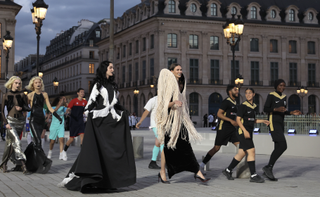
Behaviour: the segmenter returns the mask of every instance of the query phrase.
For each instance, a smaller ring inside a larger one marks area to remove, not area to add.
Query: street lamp
[[[303,115],[303,98],[306,94],[307,96],[308,91],[307,87],[305,87],[301,86],[301,87],[297,89],[297,93],[299,96],[299,98],[300,96],[302,100],[302,104],[301,111]]]
[[[57,78],[55,77],[53,81],[53,84],[55,91],[56,92],[59,85],[59,82]]]
[[[13,39],[10,34],[10,31],[7,31],[5,36],[3,36],[3,48],[6,52],[6,80],[10,79],[8,77],[8,67],[9,57],[9,53],[13,43]]]
[[[153,88],[155,87],[155,83],[156,85],[157,83],[158,78],[156,76],[152,76],[151,81],[150,87]],[[157,93],[157,87],[155,90],[155,93]]]
[[[231,48],[233,55],[233,60],[232,64],[234,71],[234,76],[236,76],[235,59],[235,48],[238,44],[241,39],[241,35],[243,34],[244,27],[244,23],[240,17],[242,16],[240,15],[238,15],[238,19],[235,19],[235,14],[232,14],[232,18],[231,19],[227,19],[225,26],[224,24],[223,27],[224,35],[227,40],[227,44],[231,46]]]
[[[134,90],[134,111],[137,115],[138,113],[138,98],[139,90],[137,86]]]
[[[28,90],[25,88],[24,88],[23,92],[26,96],[28,94]]]
[[[38,76],[42,77],[44,75],[40,76],[39,69],[39,45],[41,30],[42,25],[42,21],[45,19],[48,7],[48,5],[42,0],[35,0],[37,1],[32,4],[33,5],[33,9],[31,9],[32,19],[34,25],[35,23],[35,28],[37,36],[37,49],[36,68],[36,72]]]

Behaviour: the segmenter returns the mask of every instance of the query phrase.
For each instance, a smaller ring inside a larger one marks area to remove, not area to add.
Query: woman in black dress
[[[40,77],[36,76],[30,80],[29,84],[26,88],[32,91],[32,92],[28,94],[28,98],[31,108],[31,113],[29,122],[31,130],[35,144],[29,144],[25,152],[27,157],[27,161],[26,165],[28,170],[32,172],[44,173],[48,172],[52,164],[52,160],[48,159],[45,154],[41,146],[41,134],[45,125],[45,117],[43,111],[44,102],[46,104],[50,112],[62,123],[62,119],[60,117],[51,106],[49,101],[48,94],[44,90],[44,86],[43,81]]]
[[[97,70],[89,100],[85,110],[88,115],[82,147],[77,159],[70,170],[67,176],[58,186],[61,187],[65,186],[69,190],[81,191],[83,193],[98,189],[106,190],[110,189],[130,186],[136,182],[136,171],[133,153],[132,140],[128,122],[128,112],[118,104],[117,94],[118,96],[117,86],[114,81],[113,64],[108,61],[102,62]]]
[[[172,64],[169,69],[165,69],[161,70],[158,82],[158,106],[156,116],[156,120],[158,132],[158,137],[160,142],[164,143],[164,150],[161,156],[161,169],[158,178],[164,183],[169,183],[166,178],[165,169],[165,164],[166,162],[169,179],[175,174],[184,171],[189,171],[194,173],[194,178],[206,183],[209,179],[205,178],[199,169],[199,165],[193,152],[190,141],[198,141],[203,137],[196,131],[190,118],[185,93],[186,95],[186,83],[182,71],[182,67],[178,64]]]

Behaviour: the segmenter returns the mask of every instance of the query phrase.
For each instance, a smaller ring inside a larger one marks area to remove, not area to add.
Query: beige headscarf
[[[202,136],[197,132],[190,119],[189,114],[188,104],[186,98],[186,82],[182,94],[180,92],[178,83],[173,73],[167,69],[162,69],[158,81],[158,95],[156,115],[156,121],[158,137],[160,143],[164,143],[164,138],[165,134],[170,134],[170,139],[167,145],[169,148],[174,149],[178,140],[180,132],[182,132],[182,139],[187,141],[187,136],[189,137],[189,141],[193,141],[193,142],[201,140]],[[168,111],[168,105],[172,98],[172,101],[178,100],[182,102],[182,107],[177,107],[175,104],[171,109],[169,114]],[[181,125],[185,125],[183,129],[181,129]]]

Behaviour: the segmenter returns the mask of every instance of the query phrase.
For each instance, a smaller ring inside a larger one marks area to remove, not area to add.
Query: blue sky
[[[44,0],[49,6],[46,18],[43,22],[40,38],[40,54],[45,54],[46,46],[48,46],[50,42],[61,30],[67,30],[73,26],[77,26],[78,22],[82,19],[87,19],[94,22],[97,22],[104,18],[109,18],[110,8],[110,0]],[[36,43],[37,45],[35,29],[32,21],[30,9],[33,5],[31,4],[37,0],[15,0],[14,2],[24,7],[22,8],[16,17],[17,22],[16,25],[16,30],[14,38],[15,42],[15,62],[19,61],[30,54],[36,54]],[[115,18],[120,17],[128,9],[140,3],[142,0],[114,0]]]

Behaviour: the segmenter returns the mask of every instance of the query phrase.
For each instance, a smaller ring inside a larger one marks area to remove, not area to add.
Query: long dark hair
[[[112,85],[115,91],[119,90],[117,84],[113,81],[115,80],[115,76],[114,75],[109,77],[109,78],[106,77],[106,73],[108,69],[108,66],[113,62],[107,61],[103,61],[103,63],[102,61],[96,71],[96,76],[93,81],[93,84],[91,85],[97,84],[97,89],[100,90],[102,84],[105,88],[108,83]]]
[[[51,104],[51,106],[57,106],[62,96],[63,97],[65,95],[63,90],[61,93],[60,91],[59,97],[56,97]]]
[[[180,77],[178,82],[179,84],[180,91],[182,92],[183,88],[184,90],[185,79],[183,73],[181,73],[181,77]],[[183,67],[181,65],[177,63],[174,63],[170,65],[169,70],[172,71],[176,68],[175,67],[179,66]]]

